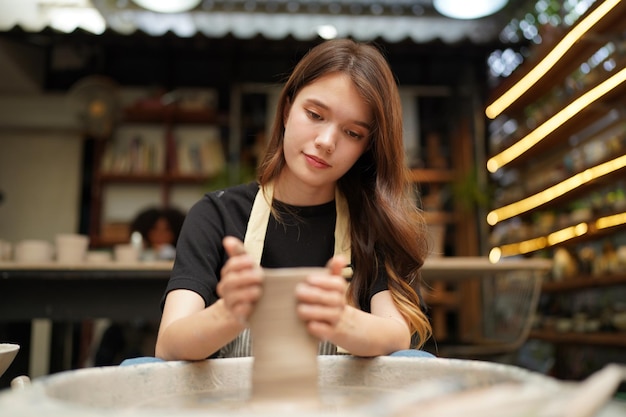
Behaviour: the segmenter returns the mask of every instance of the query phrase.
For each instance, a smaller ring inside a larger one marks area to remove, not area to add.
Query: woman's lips
[[[326,168],[332,166],[322,159],[316,157],[308,154],[304,154],[307,161],[311,166],[318,168]]]

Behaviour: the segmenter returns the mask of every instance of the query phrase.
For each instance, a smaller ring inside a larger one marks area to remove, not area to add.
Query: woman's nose
[[[338,132],[335,128],[331,126],[327,126],[319,132],[315,140],[315,144],[316,148],[321,149],[328,153],[332,153],[335,149]]]

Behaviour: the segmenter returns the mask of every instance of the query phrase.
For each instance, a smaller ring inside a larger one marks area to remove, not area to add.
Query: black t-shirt
[[[336,219],[336,210],[334,201],[322,205],[299,207],[289,205],[275,201],[273,205],[279,216],[280,222],[271,215],[268,224],[261,262],[261,266],[270,268],[311,266],[325,266],[334,253],[334,235]]]
[[[235,236],[243,241],[245,234],[253,203],[259,188],[258,183],[249,183],[228,188],[224,190],[208,193],[189,210],[176,246],[177,251],[173,269],[165,293],[177,289],[191,290],[199,294],[204,300],[207,307],[217,301],[216,287],[220,276],[220,271],[227,258],[221,240],[226,236]],[[324,266],[334,254],[334,234],[336,219],[335,201],[321,205],[301,207],[274,202],[274,207],[279,214],[280,222],[270,215],[261,261],[262,267]],[[360,307],[363,311],[370,312],[370,301],[372,296],[379,292],[387,289],[387,278],[382,270],[369,291],[369,297],[360,301]]]

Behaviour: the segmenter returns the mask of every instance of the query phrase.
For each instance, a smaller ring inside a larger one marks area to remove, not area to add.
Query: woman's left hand
[[[321,340],[332,340],[346,309],[346,293],[348,284],[341,274],[342,269],[346,266],[346,260],[341,256],[335,256],[327,263],[329,274],[315,274],[308,277],[305,282],[298,285],[296,289],[296,295],[298,302],[297,312],[300,319],[306,322],[309,333]]]

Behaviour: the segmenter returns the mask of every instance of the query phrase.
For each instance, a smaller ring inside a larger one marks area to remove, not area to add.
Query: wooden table
[[[54,320],[79,320],[95,318],[110,318],[115,320],[160,319],[160,303],[172,266],[172,262],[145,262],[130,264],[109,263],[105,264],[64,265],[55,263],[39,264],[22,264],[11,262],[0,262],[0,320],[7,321],[28,320],[38,318],[48,318]],[[549,270],[553,262],[546,260],[515,260],[490,263],[486,257],[427,258],[421,273],[425,281],[455,281],[479,278],[484,275],[515,270]]]
[[[524,270],[533,271],[542,271],[547,272],[552,268],[553,262],[547,259],[522,259],[502,260],[496,263],[491,263],[487,257],[432,257],[426,259],[422,272],[423,278],[427,281],[436,280],[455,281],[479,278],[484,275],[512,271],[520,271]]]
[[[492,264],[487,257],[432,257],[427,259],[422,270],[422,276],[424,284],[421,289],[429,310],[434,340],[445,342],[450,339],[467,343],[471,343],[482,336],[484,316],[484,307],[482,303],[482,280],[491,278],[495,275],[514,271],[547,272],[552,268],[552,261],[544,259],[505,259]],[[456,325],[450,328],[450,316],[457,320]]]
[[[31,345],[29,363],[29,377],[48,375],[50,368],[50,347],[52,335],[52,322],[68,323],[66,329],[63,368],[70,369],[72,352],[72,323],[80,323],[93,319],[107,318],[116,321],[146,320],[158,321],[161,315],[160,304],[172,266],[172,262],[159,262],[124,264],[119,263],[66,265],[56,263],[36,264],[23,264],[11,262],[0,262],[0,321],[6,322],[31,321]]]
[[[76,321],[95,318],[110,318],[115,320],[160,319],[160,303],[172,266],[172,262],[158,262],[127,264],[108,263],[102,264],[63,265],[54,263],[34,265],[35,264],[0,263],[0,321],[14,321],[44,318],[61,321]]]
[[[48,365],[45,361],[40,367],[36,365],[37,358],[48,354],[50,336],[46,326],[53,321],[74,323],[92,319],[105,318],[121,321],[136,320],[159,320],[161,315],[160,304],[172,266],[172,262],[145,262],[129,264],[116,263],[68,265],[50,263],[33,265],[10,262],[0,262],[0,321],[32,321],[43,329],[41,337],[34,331],[32,345],[45,351],[31,354],[31,377],[47,373]],[[533,260],[502,261],[493,265],[484,257],[456,257],[452,258],[429,258],[421,271],[425,282],[474,280],[491,273],[522,269],[547,270],[551,267],[551,261]]]

